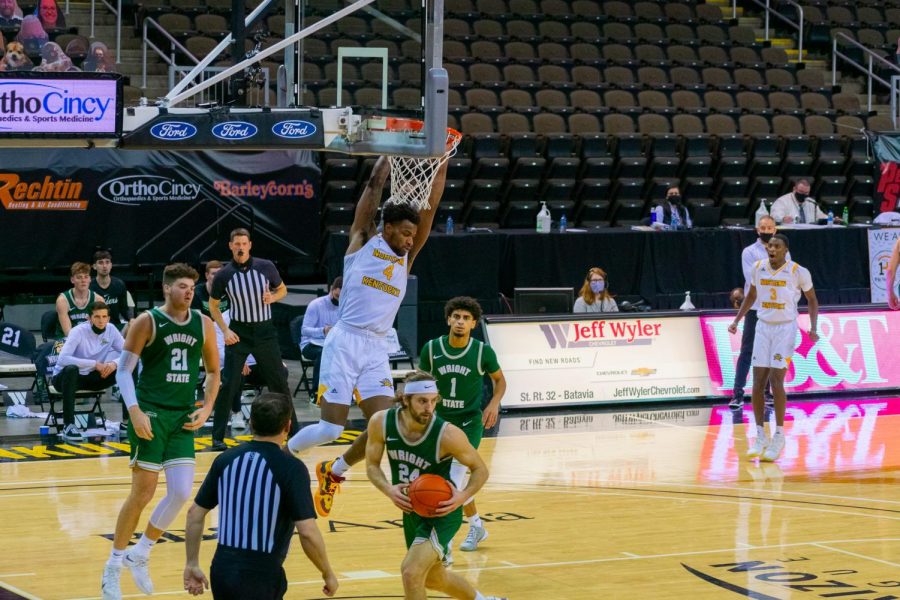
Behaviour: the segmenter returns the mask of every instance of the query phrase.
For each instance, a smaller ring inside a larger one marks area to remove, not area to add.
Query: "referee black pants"
[[[235,344],[226,346],[225,353],[222,384],[215,403],[212,439],[216,441],[223,441],[234,398],[239,395],[242,383],[242,368],[249,354],[253,354],[256,360],[256,369],[269,391],[284,394],[292,404],[291,435],[298,431],[299,427],[282,361],[276,329],[271,321],[252,323],[232,321],[229,328],[240,337],[240,341]]]
[[[217,550],[212,561],[210,571],[210,586],[214,600],[281,600],[286,593],[288,585],[284,570],[281,566],[279,557],[271,556],[271,565],[259,565],[258,561],[244,562],[232,557],[239,552],[224,552]]]

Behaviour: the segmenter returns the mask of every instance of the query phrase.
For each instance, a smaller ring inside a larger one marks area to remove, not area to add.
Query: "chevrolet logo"
[[[642,376],[640,377],[645,377],[656,374],[657,369],[644,368],[640,368],[631,370],[631,375]]]

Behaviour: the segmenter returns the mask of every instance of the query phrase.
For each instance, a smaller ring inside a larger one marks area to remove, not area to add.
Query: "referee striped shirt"
[[[239,264],[232,260],[216,273],[212,285],[210,297],[220,299],[228,296],[232,321],[247,323],[257,323],[271,320],[272,316],[271,305],[263,303],[263,295],[265,291],[277,288],[282,284],[282,280],[273,262],[251,256],[246,262]]]
[[[286,455],[275,443],[252,441],[222,453],[213,463],[195,498],[197,504],[207,510],[219,506],[218,545],[234,550],[245,551],[248,559],[259,558],[261,553],[278,557],[282,563],[287,554],[296,522],[316,517],[310,490],[310,481],[307,469],[299,459]]]

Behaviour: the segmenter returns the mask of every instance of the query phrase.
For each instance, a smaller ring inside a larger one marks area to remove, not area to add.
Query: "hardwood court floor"
[[[748,412],[736,426],[727,408],[678,408],[504,416],[498,438],[486,439],[482,450],[493,474],[478,502],[491,534],[477,553],[455,552],[455,569],[473,581],[483,593],[508,595],[513,600],[628,598],[900,598],[900,398],[795,403],[789,407],[788,446],[778,464],[744,461]],[[125,457],[106,457],[46,462],[0,463],[0,532],[5,558],[0,565],[0,598],[95,599],[117,511],[127,491],[128,475]],[[320,520],[332,562],[342,579],[338,598],[402,598],[398,569],[404,551],[398,511],[365,480],[362,468],[356,468],[337,500],[331,520]],[[180,597],[184,547],[176,530],[153,551],[151,566],[158,597]],[[288,598],[322,598],[320,580],[295,541],[285,566],[290,584]],[[308,466],[341,450],[333,447],[316,449],[305,458]],[[198,455],[198,484],[215,455],[206,451]],[[128,574],[122,573],[125,597],[140,597]],[[207,567],[215,544],[210,540],[202,546],[202,561]]]

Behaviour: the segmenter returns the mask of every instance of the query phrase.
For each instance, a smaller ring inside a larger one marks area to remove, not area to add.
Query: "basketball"
[[[440,502],[450,499],[453,493],[450,482],[442,477],[432,474],[425,474],[417,478],[409,485],[408,496],[413,507],[414,512],[423,517],[433,517]]]

